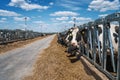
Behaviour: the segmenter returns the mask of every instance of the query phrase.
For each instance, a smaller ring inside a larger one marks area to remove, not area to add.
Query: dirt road
[[[35,62],[37,58],[37,54],[38,56],[40,51],[40,54],[43,50],[44,49],[48,47],[50,43],[53,39],[55,35],[51,35],[53,36],[50,36],[41,40],[36,41],[21,48],[19,48],[9,51],[4,54],[1,54],[0,57],[0,80],[22,80],[23,77],[30,73],[31,73],[32,67]]]

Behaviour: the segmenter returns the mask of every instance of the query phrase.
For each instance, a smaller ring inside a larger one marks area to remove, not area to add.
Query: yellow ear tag
[[[84,34],[84,31],[82,31],[82,34]]]

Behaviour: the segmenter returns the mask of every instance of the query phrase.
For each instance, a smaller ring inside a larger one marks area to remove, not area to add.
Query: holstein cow
[[[61,32],[63,33],[58,33],[57,35],[58,39],[57,42],[62,45],[65,45],[65,41],[64,40],[65,36],[65,32]]]
[[[118,51],[118,28],[120,27],[113,25],[112,24],[110,31],[111,31],[112,41],[114,49],[114,52],[117,53]]]
[[[114,50],[115,53],[118,52],[118,26],[114,25],[111,25],[110,28],[110,32],[111,36],[110,34],[111,37]],[[101,25],[100,24],[99,28],[102,28],[98,30],[99,34],[99,38],[98,36],[101,46],[100,44],[101,48],[103,48],[103,26]],[[102,31],[101,32],[101,30],[102,30]]]
[[[66,48],[69,44],[69,43],[72,39],[72,32],[73,28],[72,28],[67,31],[59,33],[58,33],[57,37],[58,35],[58,41],[56,41],[62,45],[66,46]]]
[[[71,30],[72,32],[71,33],[67,35],[67,37],[66,37],[66,41],[69,45],[68,45],[68,49],[67,50],[68,53],[70,53],[71,55],[76,55],[77,56],[77,58],[80,58],[80,50],[79,49],[80,48],[80,43],[83,42],[83,44],[87,43],[87,29],[82,29],[82,30],[77,27],[71,28],[72,30]],[[70,37],[71,37],[71,38]],[[69,38],[70,38],[70,39]]]
[[[111,25],[109,23],[107,25],[110,28],[110,37],[111,37],[111,43],[108,43],[110,45],[112,44],[113,45],[113,52],[114,52],[114,54],[113,53],[114,56],[113,59],[110,59],[112,55],[110,55],[111,52],[109,47],[109,48],[106,50],[107,51],[107,65],[108,67],[107,68],[108,70],[113,71],[113,69],[110,69],[111,66],[113,67],[113,66],[115,67],[114,65],[117,65],[115,64],[116,62],[115,62],[117,60],[117,56],[116,56],[118,52],[118,26],[112,24]],[[102,31],[98,30],[99,33],[99,35],[98,37],[101,45],[100,45],[101,46],[101,50],[103,50],[103,26],[101,25],[98,27],[101,28]],[[115,60],[115,61],[113,61],[114,63],[112,63],[112,60]],[[108,38],[108,35],[107,35],[107,38]],[[115,58],[115,59],[114,59]],[[115,69],[114,70],[115,70]]]

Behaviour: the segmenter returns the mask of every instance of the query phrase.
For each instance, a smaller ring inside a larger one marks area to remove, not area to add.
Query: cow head
[[[85,28],[80,31],[82,38],[83,41],[86,45],[87,41],[88,33],[88,29],[86,28]]]
[[[69,29],[65,40],[67,40],[65,41],[71,45],[76,45],[74,46],[79,45],[77,43],[78,37],[77,37],[79,30],[79,28],[78,27],[74,27],[70,29]]]

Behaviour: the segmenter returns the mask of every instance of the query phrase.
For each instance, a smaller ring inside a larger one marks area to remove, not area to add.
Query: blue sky
[[[24,30],[26,27],[26,29],[41,32],[59,32],[68,29],[68,28],[73,27],[73,19],[76,18],[76,23],[78,26],[82,24],[86,23],[90,21],[94,21],[96,19],[107,15],[108,14],[109,14],[120,11],[120,1],[118,0],[0,0],[0,29],[20,29]],[[25,16],[27,19],[26,21],[27,25],[25,25]]]

